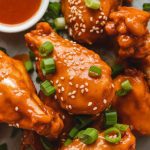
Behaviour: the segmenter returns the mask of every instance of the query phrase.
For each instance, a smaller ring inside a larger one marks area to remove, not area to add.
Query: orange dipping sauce
[[[12,25],[17,24],[24,22],[33,16],[38,10],[40,6],[41,2],[41,0],[0,0],[0,23],[8,24]]]

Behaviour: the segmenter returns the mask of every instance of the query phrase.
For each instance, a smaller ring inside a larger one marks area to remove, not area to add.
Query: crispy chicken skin
[[[117,8],[117,7],[121,1],[122,0],[100,0],[101,2],[101,8],[97,10],[94,10],[86,6],[84,0],[62,0],[61,3],[62,7],[62,11],[66,21],[68,27],[69,35],[75,39],[77,41],[81,43],[86,43],[91,44],[93,43],[102,37],[103,37],[104,33],[104,30],[103,30],[107,20],[107,18],[110,12]]]
[[[122,58],[131,57],[139,57],[141,53],[148,54],[146,53],[150,54],[150,47],[148,43],[150,43],[148,30],[147,27],[148,22],[150,18],[150,14],[147,12],[131,7],[120,7],[119,6],[118,11],[114,12],[111,13],[109,17],[110,21],[108,21],[105,27],[105,29],[108,35],[114,35],[116,36],[116,40],[120,48],[119,51],[119,56],[124,57]]]
[[[35,54],[38,59],[37,63],[37,67],[39,75],[43,80],[47,79],[52,81],[54,86],[57,88],[56,91],[55,99],[57,99],[61,105],[61,107],[71,113],[76,114],[96,114],[102,112],[106,108],[107,108],[111,101],[114,95],[111,76],[111,70],[107,64],[103,62],[97,54],[71,41],[64,39],[55,33],[50,26],[46,23],[38,23],[36,30],[30,32],[25,35],[25,37],[27,44]],[[52,75],[43,76],[40,66],[40,62],[42,58],[39,55],[38,47],[46,41],[50,41],[54,46],[54,50],[52,54],[56,64],[56,74]],[[93,64],[101,68],[102,72],[101,76],[97,78],[93,78],[88,75],[88,70]]]
[[[16,60],[9,57],[1,51],[0,52],[0,103],[1,107],[0,112],[0,122],[4,122],[9,124],[10,126],[14,126],[20,128],[32,130],[36,131],[38,134],[51,138],[56,138],[59,134],[60,133],[63,126],[62,120],[60,118],[58,114],[53,111],[53,109],[46,107],[40,100],[37,96],[35,90],[34,86],[27,73],[21,61]]]
[[[116,108],[121,122],[133,126],[133,129],[137,131],[142,134],[146,135],[150,135],[150,123],[149,119],[150,113],[150,92],[147,84],[144,79],[144,77],[142,73],[135,70],[127,70],[125,75],[121,75],[117,77],[114,81],[115,89],[116,90],[120,89],[120,86],[123,81],[128,80],[131,82],[132,86],[132,91],[131,91],[125,96],[120,97],[116,95],[114,98],[113,103],[112,105]]]
[[[121,141],[117,144],[111,144],[105,141],[104,137],[104,133],[100,133],[98,138],[96,142],[90,145],[87,145],[83,143],[79,140],[78,139],[74,140],[71,144],[65,147],[64,145],[63,147],[59,149],[62,150],[135,150],[135,138],[132,133],[131,133],[129,129],[127,132],[126,131],[122,137]]]

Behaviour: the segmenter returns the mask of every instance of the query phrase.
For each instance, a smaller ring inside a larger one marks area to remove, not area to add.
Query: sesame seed
[[[82,85],[81,84],[80,89],[82,89],[86,86]]]
[[[54,99],[57,100],[57,95],[56,96],[55,94]]]
[[[70,79],[71,80],[75,77],[71,76]]]
[[[72,86],[74,84],[72,82],[68,82],[70,83],[68,84]]]
[[[35,60],[38,61],[38,57],[35,57]]]
[[[72,94],[76,94],[77,91],[74,90],[72,93]]]
[[[60,83],[59,82],[59,80],[56,80],[56,84]]]
[[[65,119],[65,115],[62,115],[62,119]]]
[[[73,99],[75,99],[75,96],[73,95],[70,97]]]
[[[112,88],[114,88],[114,84],[112,84]]]
[[[89,101],[88,106],[92,106],[92,104],[94,103],[90,102]]]
[[[63,85],[59,84],[58,83],[58,87],[61,87]]]
[[[67,107],[70,109],[72,109],[72,106],[70,105]]]
[[[85,85],[88,86],[88,82],[85,82]]]
[[[19,109],[19,107],[17,105],[15,108],[15,111],[18,111]]]
[[[16,127],[19,128],[19,123],[16,123]]]
[[[61,89],[61,90],[63,93],[65,89],[64,88],[63,86]]]
[[[100,113],[99,113],[97,114],[96,115],[96,116],[100,116]]]
[[[88,88],[85,88],[85,91],[88,92]]]
[[[107,102],[106,98],[105,100],[104,98],[103,103],[106,104]]]
[[[58,89],[58,93],[61,93],[61,91],[62,90]]]
[[[82,95],[84,93],[84,89],[82,89],[81,91]]]
[[[73,94],[70,92],[69,91],[68,96],[71,96]]]
[[[66,79],[64,77],[60,77],[61,81],[62,80]]]
[[[63,97],[59,98],[62,100],[60,101],[64,101],[64,98]]]
[[[93,110],[97,110],[99,108],[95,107],[94,106]]]

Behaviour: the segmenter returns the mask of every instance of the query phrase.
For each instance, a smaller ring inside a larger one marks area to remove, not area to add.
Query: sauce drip
[[[8,24],[12,25],[13,24],[18,24],[23,22],[27,20],[33,16],[37,11],[40,6],[41,2],[41,0],[0,0],[0,23]]]

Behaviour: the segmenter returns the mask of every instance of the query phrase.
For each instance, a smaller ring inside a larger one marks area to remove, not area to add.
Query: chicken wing
[[[45,96],[41,91],[39,94],[40,99],[42,100],[45,105],[51,108],[56,112],[59,113],[60,116],[63,122],[64,126],[61,133],[59,137],[60,140],[66,138],[67,133],[69,132],[74,125],[75,122],[74,121],[73,116],[70,115],[66,112],[68,111],[63,110],[60,106],[58,102],[59,101],[57,101],[52,97]]]
[[[54,138],[58,137],[58,136],[61,131],[63,127],[63,123],[58,113],[57,113],[43,104],[37,96],[35,90],[34,86],[27,73],[25,69],[23,64],[19,61],[11,58],[9,57],[1,51],[0,52],[0,105],[1,106],[0,113],[0,122],[4,122],[9,124],[10,126],[14,126],[18,128],[33,130],[37,132],[39,134],[50,138]]]
[[[142,57],[142,56],[146,54],[150,54],[150,40],[148,31],[147,26],[148,22],[150,18],[150,14],[147,12],[130,7],[119,7],[118,11],[114,12],[111,13],[109,17],[110,19],[110,21],[108,21],[105,27],[105,29],[108,35],[114,35],[116,36],[116,40],[120,48],[119,51],[119,56],[124,57],[122,58],[131,57]]]
[[[100,6],[101,8],[97,10],[92,9],[87,7],[84,0],[72,0],[74,1],[68,0],[62,0],[62,4],[61,2],[62,7],[62,11],[66,21],[68,27],[69,35],[72,37],[77,41],[81,43],[86,43],[91,44],[93,43],[99,39],[104,36],[104,27],[107,21],[107,18],[110,12],[117,8],[117,7],[121,2],[121,0],[100,0],[101,5]]]
[[[37,57],[38,61],[37,62],[37,67],[39,75],[43,80],[47,79],[53,82],[53,85],[57,88],[56,91],[55,99],[57,99],[61,105],[61,107],[71,113],[76,114],[96,114],[102,112],[110,103],[114,94],[113,89],[111,75],[111,70],[109,66],[101,60],[99,56],[93,52],[77,44],[66,39],[64,39],[57,35],[47,23],[38,23],[36,30],[26,34],[25,36],[27,44],[33,51]],[[38,48],[42,44],[47,41],[50,41],[54,45],[54,49],[52,55],[51,55],[55,61],[56,67],[56,74],[51,74],[44,76],[43,75],[40,65],[42,58],[39,54]],[[89,68],[94,65],[101,68],[102,72],[101,76],[97,78],[93,78],[88,75]]]
[[[65,147],[64,145],[63,147],[59,149],[62,150],[72,150],[70,149],[75,150],[135,150],[135,138],[132,133],[131,133],[129,129],[122,137],[121,141],[117,144],[111,144],[105,141],[104,137],[104,133],[100,133],[98,139],[95,143],[90,145],[86,145],[79,140],[78,139],[74,140],[71,144]]]
[[[127,70],[125,75],[121,75],[117,77],[114,81],[115,89],[116,91],[120,89],[121,83],[126,80],[129,80],[132,86],[132,91],[130,91],[127,95],[123,96],[115,96],[112,105],[117,109],[119,116],[121,122],[127,124],[131,125],[133,128],[135,130],[142,134],[149,135],[150,135],[150,123],[149,119],[150,113],[150,92],[146,82],[145,83],[144,77],[142,73],[135,70]]]

